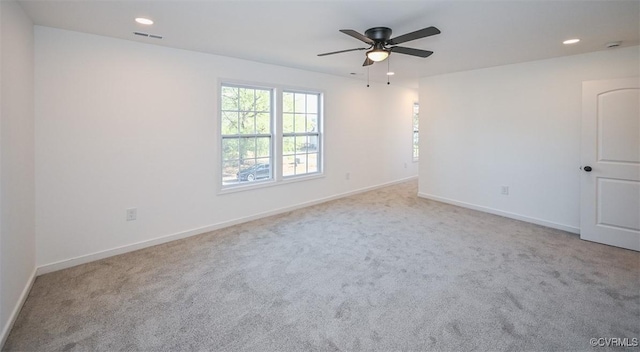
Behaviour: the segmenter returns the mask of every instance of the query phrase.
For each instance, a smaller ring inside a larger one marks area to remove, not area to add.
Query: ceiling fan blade
[[[375,62],[367,57],[364,62],[362,66],[368,66],[373,64]]]
[[[342,29],[338,31],[353,37],[368,44],[373,45],[376,43],[373,40],[354,30],[348,29]]]
[[[424,58],[428,57],[434,53],[431,51],[405,47],[396,46],[390,48],[391,51],[397,53],[421,57]]]
[[[316,56],[325,56],[330,55],[347,52],[361,50],[365,50],[368,48],[355,48],[353,49],[349,49],[338,51],[331,52],[319,54]]]
[[[441,34],[440,30],[435,27],[431,26],[426,28],[409,33],[391,39],[386,43],[390,45],[395,45],[414,40],[434,35]]]

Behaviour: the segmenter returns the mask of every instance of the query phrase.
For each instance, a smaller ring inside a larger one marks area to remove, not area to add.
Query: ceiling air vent
[[[133,34],[139,36],[152,38],[157,39],[161,39],[164,38],[160,35],[150,34],[142,32],[133,32]]]

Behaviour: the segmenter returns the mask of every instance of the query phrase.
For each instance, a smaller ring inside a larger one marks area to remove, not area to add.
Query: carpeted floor
[[[126,254],[38,277],[3,349],[11,351],[107,351],[120,350],[171,351],[493,351],[590,351],[590,338],[640,338],[640,253],[582,241],[577,235],[418,198],[416,182],[412,181],[214,232]]]

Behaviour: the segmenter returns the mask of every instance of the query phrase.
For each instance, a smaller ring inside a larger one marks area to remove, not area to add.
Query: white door
[[[640,89],[639,78],[634,78],[583,82],[583,92],[581,168],[581,216],[580,231],[582,239],[640,251]]]

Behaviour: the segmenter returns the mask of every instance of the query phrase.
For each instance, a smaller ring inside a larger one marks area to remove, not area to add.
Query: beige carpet
[[[582,241],[577,235],[417,198],[417,182],[408,182],[296,211],[56,272],[38,278],[3,349],[11,351],[193,351],[514,351],[590,351],[589,338],[640,338],[640,253]]]

